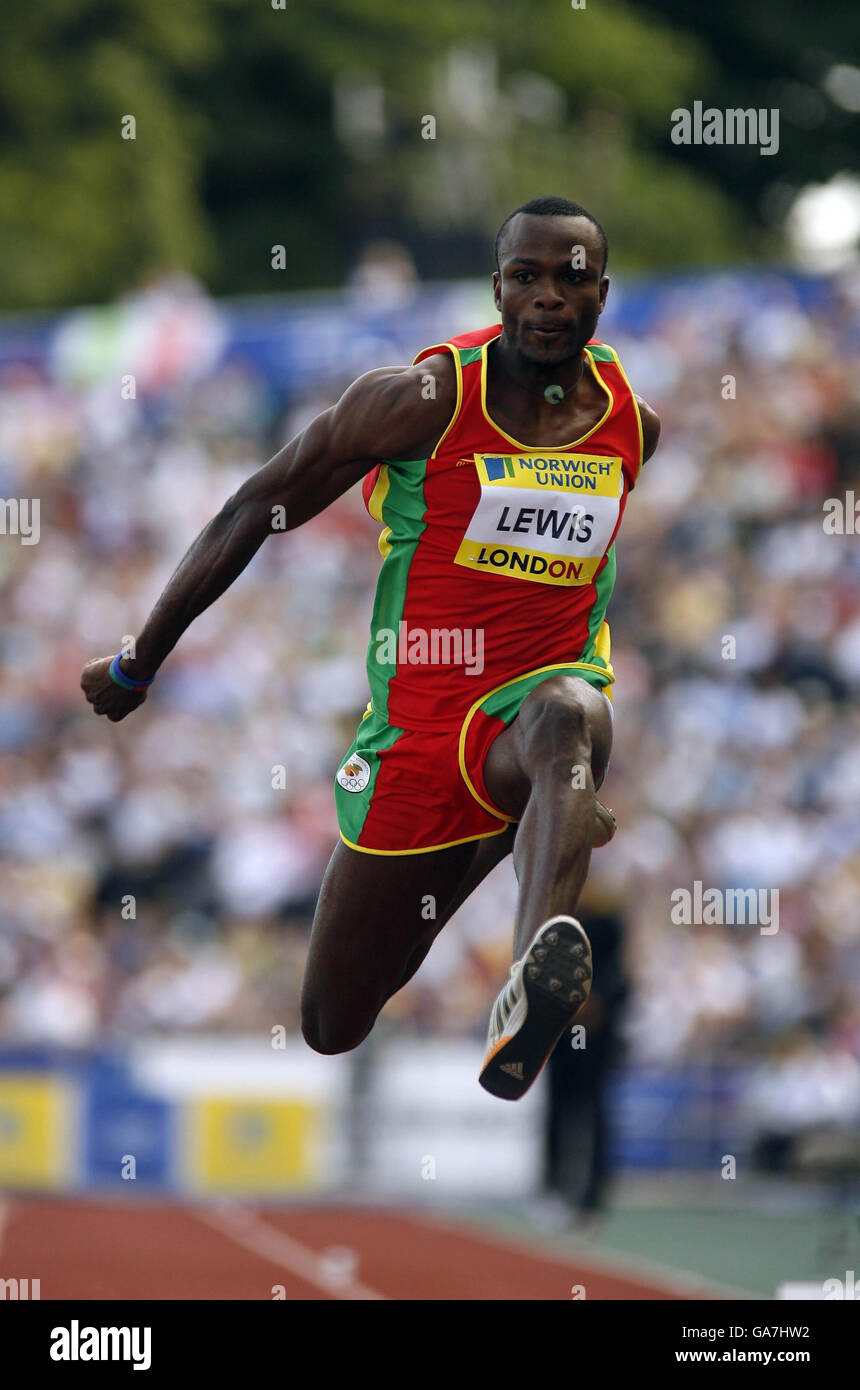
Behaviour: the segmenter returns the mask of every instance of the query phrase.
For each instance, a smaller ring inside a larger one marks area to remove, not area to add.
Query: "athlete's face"
[[[500,251],[500,271],[494,274],[495,303],[500,313],[506,339],[527,360],[537,365],[555,366],[577,355],[593,336],[605,302],[610,279],[602,274],[603,253],[599,232],[587,218],[567,216],[538,216],[520,213],[508,224]]]

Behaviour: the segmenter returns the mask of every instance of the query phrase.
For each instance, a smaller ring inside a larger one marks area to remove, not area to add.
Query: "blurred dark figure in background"
[[[544,1171],[545,1197],[540,1210],[555,1224],[574,1226],[584,1234],[597,1227],[605,1204],[609,1172],[606,1096],[609,1073],[618,1056],[620,1020],[630,991],[622,963],[623,922],[615,913],[582,912],[579,917],[592,942],[596,980],[588,1000],[553,1052],[548,1067],[549,1093],[545,1140]]]

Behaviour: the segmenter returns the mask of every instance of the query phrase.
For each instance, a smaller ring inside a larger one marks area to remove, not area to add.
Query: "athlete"
[[[615,576],[615,541],[629,493],[659,437],[659,419],[632,391],[615,350],[594,337],[609,288],[606,233],[589,211],[565,199],[540,197],[507,217],[498,234],[494,292],[501,323],[426,348],[411,366],[372,370],[245,482],[199,535],[172,576],[136,641],[134,659],[119,655],[87,662],[80,682],[96,713],[118,722],[143,702],[156,672],[191,622],[230,586],[273,530],[295,529],[361,480],[369,513],[384,526],[368,657],[370,703],[334,782],[340,838],[324,877],[313,925],[302,998],[303,1036],[314,1050],[330,1055],[353,1049],[367,1036],[384,1004],[413,977],[439,931],[491,869],[512,851],[519,887],[511,976],[494,1005],[480,1083],[505,1100],[523,1096],[591,990],[589,938],[573,915],[594,848],[613,836],[614,818],[595,796],[606,772],[612,737],[610,640],[605,615]]]

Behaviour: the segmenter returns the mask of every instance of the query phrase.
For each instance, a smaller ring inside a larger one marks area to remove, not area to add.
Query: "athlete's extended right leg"
[[[326,871],[316,910],[302,994],[302,1028],[306,1042],[319,1053],[345,1052],[357,1046],[369,1033],[382,1007],[415,973],[442,927],[477,884],[512,849],[513,829],[495,837],[423,853],[399,855],[376,855],[357,851],[339,843]]]
[[[561,1033],[588,995],[592,971],[589,939],[573,915],[588,869],[594,838],[597,801],[595,793],[607,764],[612,740],[612,718],[608,700],[580,677],[565,674],[546,678],[526,697],[513,724],[493,742],[483,769],[487,785],[497,805],[507,814],[521,817],[513,859],[520,887],[511,978],[493,1007],[481,1084],[495,1095],[512,1100],[519,1099],[534,1082]]]

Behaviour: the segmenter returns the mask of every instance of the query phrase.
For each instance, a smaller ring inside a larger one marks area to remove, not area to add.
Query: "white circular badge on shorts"
[[[364,790],[369,783],[371,770],[367,761],[358,754],[353,754],[336,774],[336,782],[347,791],[356,793]]]

